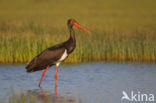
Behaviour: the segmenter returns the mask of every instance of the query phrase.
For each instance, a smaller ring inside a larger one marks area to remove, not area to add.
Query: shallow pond
[[[0,65],[0,100],[5,100],[6,102],[11,95],[12,95],[12,91],[17,92],[21,91],[21,90],[26,93],[31,92],[35,93],[38,90],[43,91],[43,90],[49,93],[50,94],[54,94],[63,95],[67,95],[79,100],[83,103],[96,103],[94,102],[103,103],[121,103],[121,102],[121,98],[123,95],[123,91],[124,91],[130,96],[131,92],[133,92],[137,94],[152,94],[156,96],[156,64],[131,63],[110,63],[98,62],[96,63],[87,63],[67,65],[60,65],[58,72],[57,89],[56,91],[56,89],[54,80],[55,68],[56,67],[52,67],[48,69],[43,80],[41,85],[42,89],[37,86],[38,83],[40,79],[42,72],[43,71],[40,71],[32,73],[27,73],[25,69],[25,65]],[[123,101],[125,103],[129,103],[127,99]]]

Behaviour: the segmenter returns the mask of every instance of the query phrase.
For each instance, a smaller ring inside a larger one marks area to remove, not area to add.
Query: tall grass
[[[150,62],[152,61],[156,62],[156,17],[156,6],[155,0],[145,0],[141,1],[129,0],[126,1],[122,0],[99,0],[95,1],[85,0],[67,0],[69,1],[61,0],[23,0],[16,0],[12,1],[6,0],[1,0],[0,3],[0,63],[23,63],[28,62],[31,58],[35,56],[43,50],[50,46],[57,44],[64,41],[68,39],[69,35],[68,30],[66,26],[66,22],[70,17],[74,18],[81,24],[85,27],[92,32],[90,36],[88,34],[75,28],[77,43],[77,47],[73,53],[69,57],[65,62],[77,62],[100,61],[146,61]],[[139,5],[135,4],[139,3]]]

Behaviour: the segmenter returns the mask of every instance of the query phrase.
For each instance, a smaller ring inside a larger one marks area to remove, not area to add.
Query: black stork
[[[73,25],[74,26],[87,32],[90,32],[84,28],[77,23],[74,19],[70,19],[67,21],[67,25],[68,27],[70,32],[70,36],[68,40],[64,42],[48,48],[43,51],[32,59],[27,65],[26,68],[27,72],[33,72],[41,70],[44,70],[41,77],[40,81],[38,85],[40,88],[40,85],[44,76],[44,75],[48,68],[54,65],[56,65],[55,80],[55,85],[57,82],[57,74],[58,68],[60,63],[64,61],[68,56],[71,52],[72,53],[76,46],[76,42],[75,33],[73,29]]]

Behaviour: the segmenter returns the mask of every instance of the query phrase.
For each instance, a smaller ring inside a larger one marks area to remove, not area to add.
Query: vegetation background
[[[135,61],[156,62],[156,0],[0,0],[0,63],[24,63],[28,62],[31,58],[35,56],[43,50],[48,47],[62,42],[68,39],[69,35],[68,29],[66,23],[69,18],[73,18],[83,26],[91,31],[91,36],[84,32],[75,28],[76,34],[77,43],[77,47],[70,57],[65,62],[77,62],[100,61]]]

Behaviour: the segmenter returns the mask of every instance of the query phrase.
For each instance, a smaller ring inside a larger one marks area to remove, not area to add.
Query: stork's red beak
[[[75,21],[74,20],[72,21],[74,25],[75,26],[80,29],[83,29],[81,30],[88,32],[89,33],[91,32],[81,26],[79,25],[81,24],[79,24]]]

